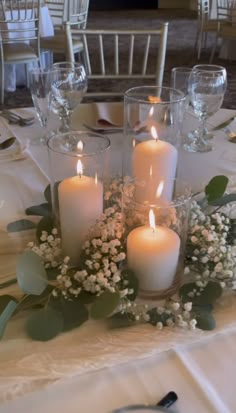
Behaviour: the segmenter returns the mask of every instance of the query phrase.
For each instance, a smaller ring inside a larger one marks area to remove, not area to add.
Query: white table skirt
[[[16,85],[26,85],[26,71],[25,73],[26,68],[24,64],[18,64],[16,65],[10,64],[5,65],[5,85],[4,87],[6,91],[13,92],[16,90]],[[48,7],[42,6],[40,9],[41,16],[40,25],[40,37],[54,36],[54,30]],[[51,60],[51,56],[50,52],[42,52],[41,57],[42,67],[50,67],[52,62]],[[25,23],[25,29],[32,27],[32,23]],[[28,65],[27,70],[34,66],[32,63]],[[15,14],[15,18],[18,18],[18,12],[16,9]],[[3,24],[8,27],[8,26],[13,24]],[[14,28],[18,25],[14,22]],[[8,18],[7,12],[5,17]],[[23,15],[24,18],[24,11],[22,11]],[[9,19],[10,17],[10,10],[9,12]],[[13,34],[11,32],[11,37]],[[31,13],[31,10],[28,11]],[[14,18],[14,11],[13,16]]]
[[[4,339],[0,344],[0,413],[24,412],[29,411],[35,413],[63,412],[72,413],[107,413],[116,407],[131,403],[154,403],[170,390],[178,392],[179,400],[173,410],[177,413],[232,413],[236,411],[236,395],[234,389],[234,360],[236,356],[236,305],[235,298],[226,300],[216,309],[217,328],[211,332],[202,332],[198,330],[194,332],[168,328],[160,332],[151,326],[147,325],[120,330],[108,331],[103,323],[91,322],[69,333],[63,334],[50,342],[42,343],[30,341],[23,332],[23,315],[10,323]],[[0,163],[0,174],[3,175],[0,194],[6,205],[1,215],[2,233],[9,218],[23,217],[25,207],[42,201],[42,191],[47,183],[47,166],[46,148],[32,144],[29,151],[41,170],[39,170],[31,159],[8,163]],[[236,172],[235,144],[228,143],[223,131],[218,131],[214,140],[215,150],[206,154],[192,154],[180,151],[179,174],[189,181],[196,190],[201,187],[213,176],[219,173],[234,176]],[[32,136],[41,132],[40,127],[35,125],[24,128],[12,126],[9,132],[6,122],[0,119],[0,130],[2,138],[13,133],[24,143]],[[0,256],[0,274],[4,277],[4,271],[15,271],[15,255]],[[234,111],[221,110],[209,123],[216,124],[231,117]],[[111,135],[113,154],[117,158],[122,140],[122,135]],[[79,116],[74,117],[78,122],[85,113],[90,110],[90,105],[82,105]],[[186,129],[193,127],[194,119],[188,119]],[[8,249],[10,254],[14,249]]]

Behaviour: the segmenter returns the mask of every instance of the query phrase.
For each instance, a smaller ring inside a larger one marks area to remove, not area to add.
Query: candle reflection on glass
[[[82,245],[88,235],[90,229],[103,212],[103,185],[95,176],[95,178],[83,175],[83,166],[81,160],[78,160],[77,165],[77,176],[64,179],[59,185],[58,189],[59,207],[59,211],[61,228],[62,246],[64,255],[70,256],[73,264],[78,264]]]
[[[156,186],[163,180],[165,181],[165,185],[163,195],[169,202],[172,199],[173,185],[176,173],[178,153],[175,147],[169,143],[158,139],[157,129],[153,125],[151,128],[151,139],[141,142],[134,147],[133,154],[133,174],[137,183],[144,183],[145,188],[137,186],[136,195],[136,199],[138,202],[153,201],[155,196]]]
[[[174,231],[169,228],[155,225],[155,217],[152,208],[149,213],[149,226],[144,226],[138,227],[131,231],[127,239],[127,253],[128,267],[135,273],[139,280],[140,290],[149,293],[167,289],[172,286],[176,272],[178,263],[180,246],[180,238]]]

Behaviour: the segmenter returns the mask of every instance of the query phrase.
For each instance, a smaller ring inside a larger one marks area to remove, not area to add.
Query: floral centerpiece
[[[228,180],[225,176],[216,176],[207,185],[203,194],[196,195],[192,201],[185,259],[184,279],[178,293],[156,303],[138,299],[138,280],[133,272],[126,266],[126,255],[125,232],[121,208],[121,193],[124,182],[115,178],[105,192],[105,207],[104,212],[96,225],[96,234],[84,243],[82,250],[81,265],[77,267],[71,265],[69,256],[62,256],[61,241],[57,228],[54,228],[51,203],[50,188],[46,188],[44,195],[46,203],[26,209],[26,215],[42,215],[41,219],[36,227],[37,242],[29,242],[26,250],[18,259],[16,271],[18,285],[22,291],[22,296],[17,298],[9,295],[0,295],[1,314],[0,319],[0,331],[1,337],[10,318],[20,311],[31,310],[27,314],[26,331],[31,338],[44,341],[51,339],[60,333],[78,327],[90,318],[97,320],[105,319],[109,325],[118,327],[147,322],[159,329],[170,326],[193,329],[198,328],[210,330],[216,326],[213,311],[214,304],[225,290],[234,290],[236,286],[236,252],[234,244],[235,221],[231,214],[230,206],[236,199],[236,194],[226,192]],[[34,224],[29,219],[8,224],[8,231],[32,228]]]

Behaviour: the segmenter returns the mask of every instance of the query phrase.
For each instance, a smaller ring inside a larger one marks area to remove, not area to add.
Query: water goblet
[[[29,71],[29,85],[32,98],[35,110],[39,121],[44,131],[43,135],[38,139],[42,143],[46,143],[47,137],[47,122],[48,118],[49,96],[51,87],[50,74],[50,70],[38,68],[34,68]]]
[[[221,107],[226,89],[227,83],[227,77],[226,70],[222,66],[210,65],[197,65],[192,70],[189,81],[189,91],[190,101],[193,107],[195,114],[198,116],[200,123],[199,127],[193,139],[190,143],[186,143],[184,147],[187,151],[194,152],[207,152],[212,150],[213,148],[206,140],[206,122],[208,117],[216,113]]]
[[[87,89],[87,78],[85,70],[83,65],[78,63],[62,62],[53,65],[51,72],[51,76],[52,84],[51,82],[50,103],[50,110],[59,116],[61,121],[61,125],[59,129],[60,132],[68,132],[70,129],[70,119],[75,107],[79,105]]]

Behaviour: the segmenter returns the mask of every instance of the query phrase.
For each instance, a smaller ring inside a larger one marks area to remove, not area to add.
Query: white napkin
[[[95,123],[97,127],[103,127],[101,128],[108,127],[122,127],[123,125],[123,102],[96,102],[98,103],[93,103],[94,115]]]

